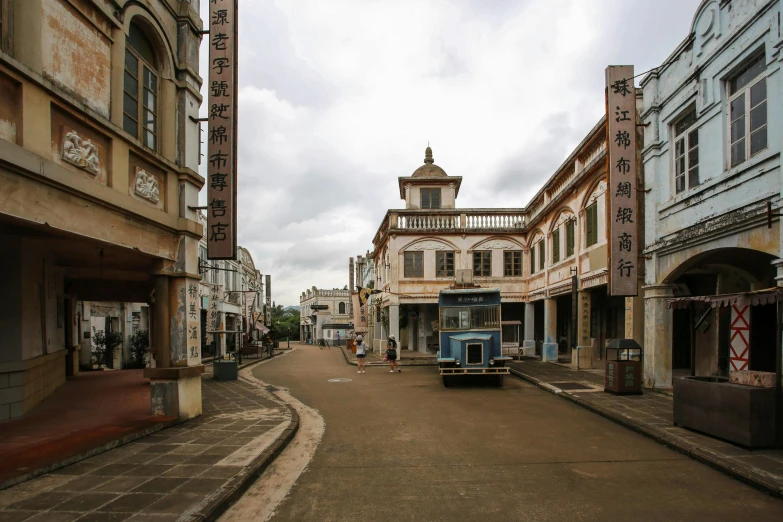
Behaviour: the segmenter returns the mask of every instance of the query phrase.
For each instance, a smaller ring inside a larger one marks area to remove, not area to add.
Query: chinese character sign
[[[266,274],[265,284],[266,282],[265,289],[266,293],[265,296],[266,300],[265,313],[265,326],[270,327],[271,325],[271,303],[272,305],[271,296],[271,276]]]
[[[362,303],[359,297],[359,292],[352,293],[354,330],[359,333],[366,333],[368,328],[367,312],[366,307],[366,302]]]
[[[236,151],[237,125],[236,121],[237,51],[237,0],[210,0],[209,22],[208,112],[207,199],[207,235],[209,259],[236,259],[237,232],[236,213],[236,193],[237,187],[236,166],[237,156]]]
[[[638,239],[637,172],[636,149],[636,100],[634,84],[634,66],[609,66],[606,71],[607,91],[607,114],[609,187],[607,193],[609,202],[608,207],[609,275],[609,294],[615,296],[636,296],[638,292],[637,268],[638,262]]]

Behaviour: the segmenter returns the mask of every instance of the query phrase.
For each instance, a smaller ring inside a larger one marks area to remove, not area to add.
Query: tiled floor
[[[722,459],[726,460],[732,468],[744,468],[771,484],[776,484],[783,492],[783,449],[762,450],[748,450],[734,444],[713,438],[706,435],[673,425],[673,396],[652,392],[646,392],[642,395],[618,396],[603,392],[563,391],[570,395],[577,396],[580,402],[637,425],[658,429],[691,445],[709,450]],[[603,387],[603,374],[592,371],[577,371],[558,365],[532,360],[525,360],[521,362],[512,362],[511,367],[533,380],[545,383],[570,382],[583,382]]]
[[[202,380],[203,412],[202,416],[0,492],[0,522],[37,520],[53,521],[159,521],[186,520],[203,505],[219,495],[223,488],[237,476],[247,472],[246,464],[263,450],[264,436],[290,421],[289,410],[265,390],[246,380],[224,382],[214,381],[208,372]]]
[[[141,370],[85,372],[71,378],[29,414],[21,419],[0,422],[0,484],[8,480],[48,466],[125,436],[174,419],[151,416],[149,381],[143,378]]]

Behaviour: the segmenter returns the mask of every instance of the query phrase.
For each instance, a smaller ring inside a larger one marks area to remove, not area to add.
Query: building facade
[[[353,329],[353,317],[350,309],[351,291],[347,289],[336,289],[326,290],[313,287],[300,295],[300,339],[304,342],[317,342],[323,340],[331,344],[344,342],[347,336]]]
[[[782,279],[780,229],[777,214],[767,221],[767,203],[771,203],[775,214],[779,213],[781,190],[780,150],[781,146],[781,38],[779,1],[725,2],[706,0],[697,9],[689,35],[668,59],[641,82],[644,93],[644,147],[642,155],[647,183],[645,189],[646,227],[644,298],[648,326],[645,337],[645,386],[671,388],[673,375],[725,375],[740,368],[774,372],[775,314],[774,305],[749,307],[745,309],[714,308],[696,302],[683,309],[668,309],[667,300],[677,296],[708,296],[758,290],[776,286]],[[749,329],[741,331],[740,325],[749,325]]]
[[[405,210],[389,210],[374,239],[375,287],[384,292],[374,296],[374,341],[382,344],[390,333],[399,337],[403,348],[421,352],[436,352],[439,319],[437,305],[438,293],[458,280],[501,289],[503,345],[510,353],[540,354],[547,361],[567,360],[579,367],[591,367],[603,359],[605,345],[611,338],[642,337],[643,318],[639,298],[613,298],[607,295],[606,178],[606,127],[604,119],[596,125],[524,209],[457,209],[456,202],[462,178],[450,176],[434,164],[430,147],[425,152],[425,164],[408,177],[399,177],[400,195],[406,202]]]
[[[6,286],[0,317],[5,340],[0,348],[0,381],[13,383],[2,395],[0,419],[24,415],[78,370],[80,344],[77,301],[145,302],[150,308],[152,352],[159,370],[151,373],[153,395],[168,405],[165,413],[187,418],[201,413],[201,362],[197,323],[178,311],[196,302],[198,285],[197,248],[202,232],[194,209],[204,179],[198,175],[200,84],[198,56],[202,27],[198,0],[36,0],[14,1],[0,1],[0,185],[5,196],[0,199],[0,237],[5,249],[0,264],[10,284]]]
[[[258,341],[268,330],[264,325],[264,280],[260,271],[256,269],[254,260],[246,248],[238,246],[236,260],[207,260],[207,239],[205,231],[199,244],[199,266],[202,277],[199,287],[199,316],[203,355],[209,357],[236,351],[242,344]],[[199,212],[199,220],[206,232],[206,217]],[[215,331],[233,332],[220,335],[209,333]]]

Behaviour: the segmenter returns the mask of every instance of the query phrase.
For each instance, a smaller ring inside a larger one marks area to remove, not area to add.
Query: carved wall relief
[[[502,240],[491,240],[480,244],[474,247],[473,250],[482,249],[491,249],[514,250],[518,250],[522,248],[520,246],[510,241]]]
[[[135,194],[156,204],[160,202],[160,192],[157,178],[153,175],[140,168],[136,168],[136,176],[134,185],[135,189]]]
[[[66,133],[63,139],[62,152],[62,159],[94,175],[98,175],[100,171],[100,161],[97,147],[93,144],[91,140],[83,140],[76,131],[73,130]]]

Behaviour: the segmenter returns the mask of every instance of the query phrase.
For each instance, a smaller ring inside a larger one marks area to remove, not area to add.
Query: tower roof
[[[428,146],[425,150],[425,155],[424,164],[414,171],[411,177],[414,178],[444,178],[448,176],[442,168],[434,164],[432,149]]]

